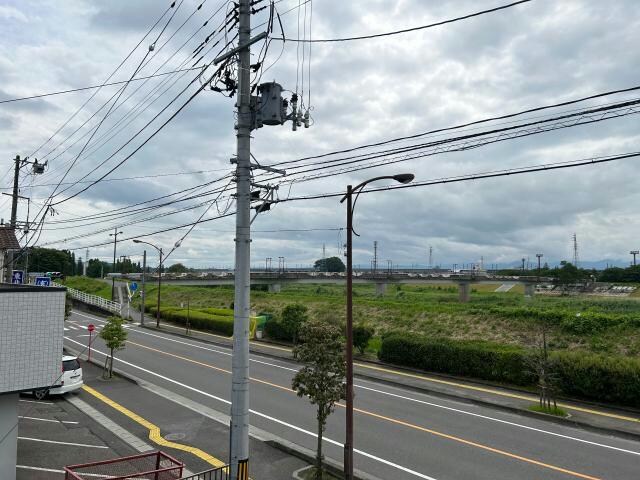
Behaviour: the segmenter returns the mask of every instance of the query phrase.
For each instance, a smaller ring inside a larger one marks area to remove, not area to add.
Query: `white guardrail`
[[[62,287],[66,288],[72,298],[87,304],[93,305],[118,314],[122,315],[122,304],[108,300],[96,295],[90,294],[52,281],[52,286]]]

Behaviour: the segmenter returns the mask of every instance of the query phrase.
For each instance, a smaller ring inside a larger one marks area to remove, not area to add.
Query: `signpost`
[[[90,363],[91,357],[91,351],[92,337],[92,333],[95,329],[95,327],[92,323],[87,326],[87,330],[89,331],[89,337],[88,352],[88,356],[87,361],[89,361]]]
[[[12,279],[11,283],[14,284],[23,284],[24,282],[24,271],[22,270],[13,270],[12,273]]]
[[[138,286],[136,282],[131,282],[130,286],[130,290],[134,292],[137,290]]]
[[[35,281],[35,285],[38,286],[42,286],[47,287],[51,286],[51,278],[49,277],[36,277]]]

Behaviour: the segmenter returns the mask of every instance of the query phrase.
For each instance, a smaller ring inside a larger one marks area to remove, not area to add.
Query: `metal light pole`
[[[540,276],[541,264],[541,259],[543,256],[544,255],[540,253],[536,254],[536,255],[538,262],[538,276]]]
[[[639,253],[640,255],[640,251],[636,250],[634,250],[629,252],[631,253],[629,254],[633,255],[633,266],[636,266],[636,257]]]
[[[414,174],[400,174],[392,176],[381,176],[373,178],[361,183],[354,188],[348,184],[346,194],[341,198],[340,203],[347,202],[347,279],[346,344],[346,437],[344,447],[344,470],[345,480],[353,480],[353,365],[353,311],[352,288],[353,282],[352,245],[353,221],[354,206],[358,196],[366,184],[379,180],[391,179],[404,184],[411,182],[414,178]],[[353,197],[354,191],[356,195],[355,201]]]
[[[109,234],[109,236],[113,236],[114,238],[113,262],[112,267],[112,288],[111,297],[112,301],[115,301],[115,274],[116,258],[116,254],[117,236],[123,233],[121,230],[119,233],[116,227],[113,234]]]
[[[140,322],[143,327],[144,325],[145,302],[146,294],[146,289],[145,291],[146,283],[146,249],[143,252],[143,268],[142,277],[141,300],[141,313],[140,311],[141,318]]]
[[[155,245],[149,242],[142,241],[138,239],[133,239],[133,243],[139,243],[146,244],[154,248],[158,251],[159,255],[158,280],[157,304],[156,319],[156,327],[159,328],[160,324],[160,307],[161,279],[163,256],[163,252],[162,248]],[[146,251],[145,253],[145,262],[146,260]],[[143,277],[144,279],[144,272]]]

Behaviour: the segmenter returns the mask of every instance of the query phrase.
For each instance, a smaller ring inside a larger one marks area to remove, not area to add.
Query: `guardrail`
[[[52,286],[65,287],[72,298],[87,304],[93,305],[120,315],[122,314],[122,304],[108,300],[96,295],[90,294],[52,281]]]
[[[190,476],[181,478],[180,480],[230,480],[228,465],[197,473]],[[243,478],[241,475],[237,478]]]

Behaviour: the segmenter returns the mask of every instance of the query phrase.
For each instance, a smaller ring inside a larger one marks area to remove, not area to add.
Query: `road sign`
[[[90,324],[87,326],[87,330],[90,332],[93,332],[95,330],[95,326],[94,324]]]
[[[20,270],[13,270],[12,273],[12,284],[23,284],[24,282],[24,271]]]
[[[51,286],[51,278],[49,277],[36,277],[35,282],[36,286],[43,286],[47,287]]]
[[[136,282],[132,282],[130,285],[130,290],[131,290],[135,292],[137,290],[138,286]]]

